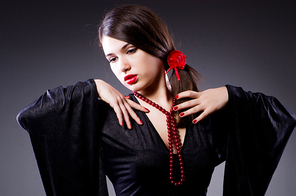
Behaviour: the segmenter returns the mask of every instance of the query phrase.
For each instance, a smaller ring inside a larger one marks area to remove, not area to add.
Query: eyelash
[[[116,57],[113,57],[109,59],[109,63],[111,63],[115,61],[116,59]]]
[[[137,50],[137,48],[133,48],[127,51],[127,55],[128,53],[132,54],[136,52]]]
[[[133,48],[131,49],[130,49],[125,53],[130,54],[134,54],[137,50],[137,48]],[[117,58],[118,57],[113,57],[109,59],[109,63],[110,63],[114,62]]]

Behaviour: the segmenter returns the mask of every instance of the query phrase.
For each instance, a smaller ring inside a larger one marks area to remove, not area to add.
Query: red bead
[[[180,186],[185,181],[184,179],[185,177],[184,172],[183,161],[181,153],[181,148],[182,144],[181,143],[179,133],[177,128],[176,130],[176,122],[173,114],[174,114],[173,108],[175,104],[175,99],[172,100],[172,106],[169,112],[157,104],[143,96],[136,92],[133,92],[135,96],[136,96],[157,109],[166,115],[166,119],[168,132],[169,150],[170,160],[170,167],[169,180],[170,178],[172,184],[176,186]],[[174,138],[175,145],[176,147],[179,160],[180,170],[180,179],[179,183],[174,181],[173,172],[174,155],[173,153],[173,140]]]

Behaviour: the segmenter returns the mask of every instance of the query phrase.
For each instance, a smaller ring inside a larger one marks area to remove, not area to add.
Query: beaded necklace
[[[176,127],[176,121],[173,114],[173,108],[175,104],[175,99],[174,97],[170,111],[170,112],[167,111],[163,108],[154,102],[148,99],[142,95],[136,92],[133,92],[135,96],[162,112],[162,113],[166,115],[166,119],[168,132],[169,152],[170,160],[170,167],[169,178],[172,184],[176,186],[178,186],[182,185],[185,180],[184,170],[182,154],[181,153],[181,148],[182,146],[178,129]],[[173,145],[177,146],[176,147],[179,162],[180,168],[180,181],[178,182],[177,183],[174,179],[174,162]]]

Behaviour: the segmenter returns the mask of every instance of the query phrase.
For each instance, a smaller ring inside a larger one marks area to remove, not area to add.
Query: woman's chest
[[[115,120],[108,122],[108,118],[102,130],[101,138],[104,154],[104,159],[106,172],[110,179],[115,181],[120,178],[124,179],[145,181],[147,179],[153,179],[156,175],[158,179],[168,180],[169,168],[169,151],[160,135],[156,130],[154,126],[147,117],[140,116],[144,124],[140,126],[133,122],[133,129],[129,130],[121,126]],[[214,150],[211,145],[211,137],[208,136],[209,130],[201,130],[197,127],[188,127],[186,133],[184,136],[184,142],[182,148],[185,170],[189,179],[194,174],[199,174],[199,177],[202,177],[211,175],[217,157]],[[144,175],[145,179],[142,179]]]

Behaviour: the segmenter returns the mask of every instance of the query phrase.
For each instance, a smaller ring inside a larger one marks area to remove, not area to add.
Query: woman
[[[117,195],[205,195],[215,166],[226,160],[224,183],[224,195],[264,195],[288,139],[296,124],[295,115],[288,111],[274,98],[258,93],[245,92],[240,88],[228,85],[220,88],[199,92],[195,77],[199,77],[198,73],[185,63],[185,56],[175,49],[173,42],[164,24],[152,11],[142,6],[128,5],[115,8],[106,15],[99,29],[99,39],[105,55],[116,77],[129,89],[134,92],[126,97],[104,81],[91,79],[65,88],[59,87],[48,91],[38,99],[23,110],[18,116],[19,124],[29,132],[47,195],[107,195],[105,175],[109,177],[113,184]],[[169,82],[165,79],[168,71],[173,72]]]

